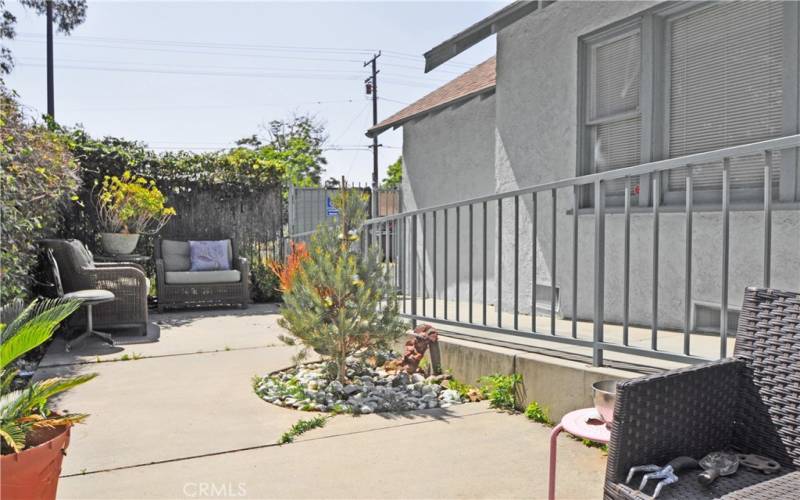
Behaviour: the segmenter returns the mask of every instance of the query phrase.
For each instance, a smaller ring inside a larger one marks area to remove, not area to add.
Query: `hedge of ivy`
[[[11,299],[29,294],[34,284],[33,276],[38,254],[36,244],[37,240],[58,234],[61,220],[62,209],[72,203],[71,199],[80,185],[78,166],[70,152],[65,138],[42,123],[34,121],[27,116],[14,93],[0,87],[0,159],[2,193],[0,209],[2,213],[2,243],[0,247],[0,298],[4,304]]]

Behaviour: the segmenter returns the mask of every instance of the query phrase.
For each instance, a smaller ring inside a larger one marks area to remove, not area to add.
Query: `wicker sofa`
[[[95,306],[93,313],[93,323],[97,328],[115,327],[135,327],[140,329],[143,335],[147,333],[148,313],[147,293],[150,285],[143,267],[133,263],[105,263],[95,262],[92,254],[80,241],[73,239],[67,240],[47,239],[40,242],[44,248],[51,249],[59,267],[64,292],[68,293],[91,289],[101,289],[110,291],[115,295],[115,300]],[[81,311],[70,317],[70,326],[77,327],[86,324],[85,311]]]
[[[158,302],[158,311],[162,312],[169,308],[177,308],[197,306],[238,306],[244,308],[250,303],[249,274],[249,266],[246,259],[238,256],[235,241],[231,238],[217,238],[227,240],[230,269],[217,271],[190,271],[189,240],[166,239],[158,238],[155,243]]]
[[[655,484],[648,484],[644,493],[636,490],[642,475],[636,475],[630,486],[623,483],[631,466],[650,464],[663,465],[681,455],[700,459],[711,451],[728,450],[761,455],[777,460],[783,467],[778,475],[767,475],[740,467],[736,475],[720,478],[709,489],[696,482],[697,470],[679,473],[680,481],[663,489],[659,498],[716,498],[767,499],[800,498],[800,413],[800,294],[769,289],[748,288],[738,326],[734,357],[623,382],[618,385],[614,424],[611,434],[605,486],[605,499],[649,499]]]

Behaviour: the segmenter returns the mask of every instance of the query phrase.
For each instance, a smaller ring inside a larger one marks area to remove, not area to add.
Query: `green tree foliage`
[[[364,254],[359,253],[358,232],[365,218],[365,198],[357,191],[344,188],[334,197],[333,202],[341,213],[336,225],[321,224],[312,238],[307,259],[303,261],[290,289],[284,293],[281,324],[294,336],[284,340],[291,344],[298,341],[304,346],[298,359],[302,359],[310,349],[329,358],[335,367],[338,380],[344,383],[346,379],[346,358],[361,350],[371,350],[389,347],[407,328],[398,316],[397,303],[388,274],[377,248],[372,248]]]
[[[0,298],[4,304],[15,298],[29,294],[32,281],[31,275],[37,260],[37,240],[54,235],[61,220],[61,208],[72,203],[70,199],[79,187],[78,167],[64,138],[42,124],[31,120],[24,112],[15,95],[0,85],[0,188],[2,192],[0,210],[2,221],[2,244],[0,248]]]
[[[69,34],[76,27],[85,21],[87,8],[87,0],[52,0],[54,23],[58,31],[65,34]],[[12,39],[16,37],[15,26],[18,19],[5,6],[5,0],[0,0],[0,39]],[[0,46],[0,74],[9,74],[13,68],[14,62],[10,50],[5,46]],[[32,10],[41,15],[46,13],[47,0],[17,0],[21,5]]]
[[[265,142],[255,136],[239,140],[236,147],[218,152],[197,153],[188,151],[157,153],[147,148],[145,143],[113,137],[93,138],[81,127],[65,127],[50,123],[53,130],[65,136],[70,150],[80,165],[85,185],[90,188],[96,180],[101,181],[105,175],[121,175],[127,170],[142,176],[153,178],[180,191],[185,186],[195,188],[215,184],[224,184],[234,190],[251,190],[291,182],[296,185],[311,186],[319,185],[322,169],[326,162],[322,154],[322,146],[325,140],[324,128],[308,116],[299,116],[289,120],[271,122],[270,128],[276,136]]]
[[[382,185],[385,188],[398,188],[400,185],[402,180],[403,164],[403,159],[401,155],[397,160],[388,167],[387,172],[387,177],[383,180]]]

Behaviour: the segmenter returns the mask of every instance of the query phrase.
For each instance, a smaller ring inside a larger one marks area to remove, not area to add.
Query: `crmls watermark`
[[[243,497],[247,495],[246,484],[242,482],[237,483],[229,482],[225,483],[207,482],[188,482],[183,485],[183,493],[185,497],[192,498],[207,498],[211,497],[218,498],[230,498]]]

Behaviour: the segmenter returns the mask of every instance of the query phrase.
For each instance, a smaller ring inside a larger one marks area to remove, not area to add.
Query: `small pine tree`
[[[371,248],[365,253],[359,252],[358,232],[365,218],[365,199],[359,192],[343,187],[331,200],[341,215],[336,225],[321,224],[311,239],[308,256],[304,259],[290,289],[283,296],[284,302],[280,324],[293,335],[283,340],[290,344],[300,343],[304,347],[296,359],[302,361],[311,349],[331,360],[336,369],[337,379],[344,384],[346,380],[346,358],[362,349],[371,350],[389,347],[407,328],[399,318],[396,297],[377,248]]]

